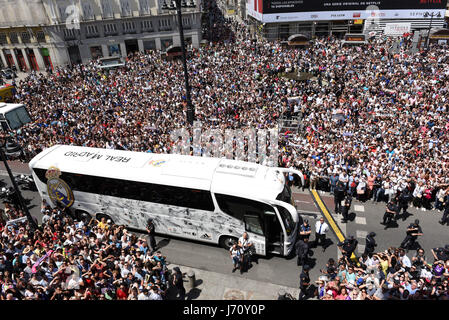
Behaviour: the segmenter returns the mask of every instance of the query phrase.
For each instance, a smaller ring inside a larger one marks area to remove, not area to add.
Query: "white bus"
[[[256,254],[265,255],[269,252],[286,256],[293,250],[299,222],[299,216],[293,204],[291,191],[283,173],[295,171],[288,169],[267,167],[253,163],[226,159],[187,156],[171,154],[158,154],[60,145],[56,145],[38,154],[29,164],[31,170],[41,197],[53,205],[60,204],[71,208],[72,213],[98,218],[105,217],[115,223],[144,231],[148,217],[153,219],[157,233],[219,244],[228,249],[246,230],[255,244]]]

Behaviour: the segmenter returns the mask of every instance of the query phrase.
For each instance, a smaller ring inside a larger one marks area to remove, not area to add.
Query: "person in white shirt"
[[[315,232],[315,237],[314,246],[316,247],[319,245],[321,245],[323,249],[323,253],[325,251],[326,247],[326,233],[328,232],[329,228],[327,223],[325,222],[323,217],[321,217],[319,221],[316,222],[315,228],[316,234]]]

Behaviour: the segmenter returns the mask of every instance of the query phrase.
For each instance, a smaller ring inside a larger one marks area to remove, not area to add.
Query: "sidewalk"
[[[287,293],[291,294],[296,300],[299,293],[299,289],[277,285],[260,281],[246,279],[236,276],[230,272],[229,275],[184,266],[175,264],[170,264],[168,269],[172,269],[178,265],[182,272],[188,274],[191,269],[195,273],[196,281],[196,287],[189,291],[187,274],[184,278],[184,285],[186,288],[186,299],[189,300],[277,300],[279,291],[282,289]]]

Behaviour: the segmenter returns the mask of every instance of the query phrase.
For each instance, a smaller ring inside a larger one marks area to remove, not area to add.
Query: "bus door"
[[[279,254],[283,255],[284,251],[284,233],[277,215],[274,211],[266,211],[264,215],[265,236],[266,240],[266,244],[267,252]]]
[[[254,245],[256,249],[256,253],[263,256],[266,255],[266,239],[264,233],[263,223],[258,213],[247,212],[247,213],[243,218],[245,225],[245,229],[248,233],[250,238]]]

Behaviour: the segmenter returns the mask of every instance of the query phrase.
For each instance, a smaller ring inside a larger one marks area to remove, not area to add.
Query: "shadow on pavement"
[[[197,299],[200,295],[202,291],[202,290],[197,288],[193,288],[188,292],[186,296],[186,300],[192,300]]]

